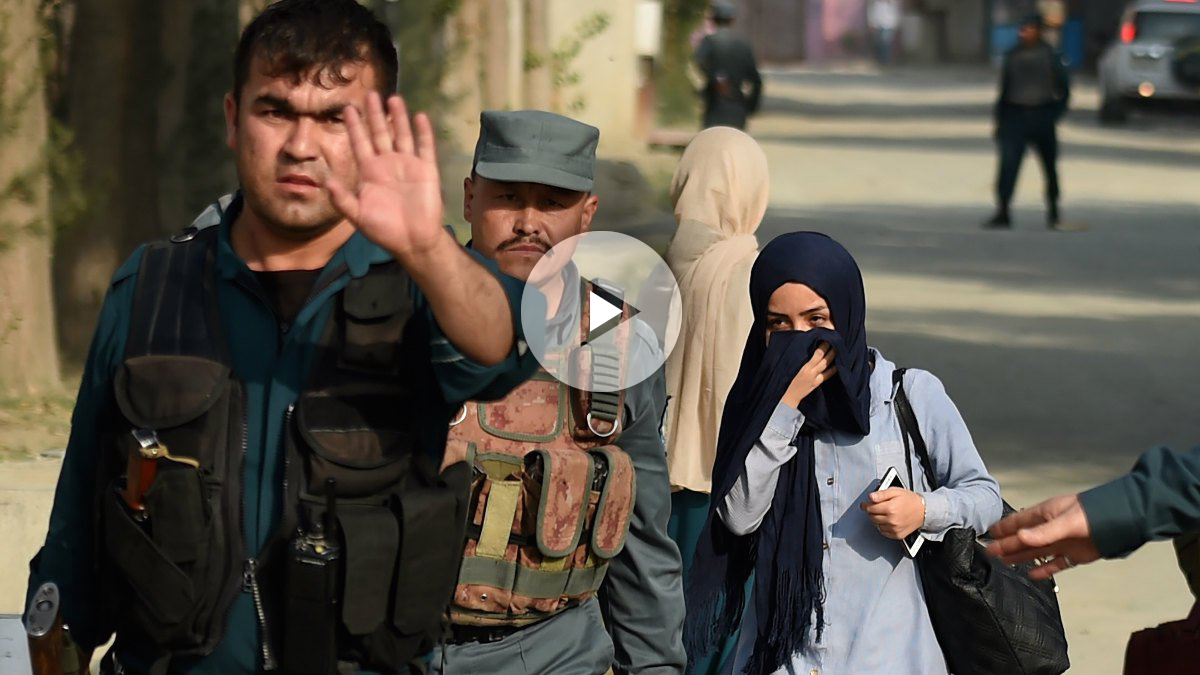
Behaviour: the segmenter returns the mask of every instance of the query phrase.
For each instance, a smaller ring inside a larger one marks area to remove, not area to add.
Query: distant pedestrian
[[[705,79],[703,92],[704,106],[703,127],[723,126],[744,129],[749,116],[757,111],[761,99],[762,83],[751,45],[746,39],[733,31],[732,26],[735,16],[735,9],[731,2],[719,1],[712,4],[711,15],[716,31],[704,37],[695,51],[694,58]]]
[[[990,228],[1011,228],[1010,206],[1023,156],[1028,145],[1034,146],[1042,163],[1046,184],[1047,226],[1056,230],[1059,223],[1059,184],[1056,164],[1058,151],[1056,125],[1066,111],[1069,98],[1069,77],[1062,56],[1042,39],[1042,17],[1038,14],[1030,14],[1023,19],[1020,26],[1020,43],[1006,54],[1002,69],[999,94],[995,108],[994,133],[999,149],[999,173],[997,183],[997,212],[984,225]]]
[[[890,65],[898,28],[900,24],[902,8],[902,0],[872,0],[867,9],[867,20],[876,48],[876,58],[879,64],[883,66]]]

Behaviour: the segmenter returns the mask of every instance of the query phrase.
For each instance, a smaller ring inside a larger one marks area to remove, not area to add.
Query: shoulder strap
[[[218,310],[214,274],[217,227],[199,229],[189,228],[181,235],[147,245],[140,263],[134,294],[130,327],[125,353],[126,358],[151,355],[184,355],[201,357],[228,364],[227,346]]]
[[[593,383],[606,383],[605,391],[582,392],[572,388],[572,395],[580,399],[589,430],[598,437],[615,439],[615,434],[619,434],[625,395],[625,389],[608,390],[612,386],[623,381],[628,371],[628,357],[631,346],[633,327],[630,319],[632,315],[631,308],[617,288],[590,281],[581,285],[580,310],[580,343],[585,344],[590,342],[593,328],[602,333],[605,326],[593,327],[590,320],[590,297],[593,292],[615,306],[619,302],[622,310],[619,318],[614,317],[614,321],[625,323],[607,329],[617,331],[613,348],[605,349],[600,345],[592,344],[592,361],[590,365],[590,376]]]
[[[914,486],[912,466],[912,456],[914,447],[930,488],[936,490],[939,486],[932,465],[927,446],[921,434],[916,417],[906,393],[904,385],[904,376],[907,368],[897,368],[893,375],[893,382],[896,392],[893,400],[897,417],[899,421],[902,438],[905,446],[906,460],[909,476],[909,489]]]

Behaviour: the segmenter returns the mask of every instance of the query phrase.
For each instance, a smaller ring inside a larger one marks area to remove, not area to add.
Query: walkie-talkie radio
[[[330,478],[325,483],[326,508],[320,519],[308,515],[308,530],[299,529],[289,548],[285,574],[286,593],[284,623],[285,636],[283,655],[284,672],[294,675],[330,675],[337,672],[336,632],[339,618],[338,603],[338,583],[341,559],[337,528],[334,479]]]

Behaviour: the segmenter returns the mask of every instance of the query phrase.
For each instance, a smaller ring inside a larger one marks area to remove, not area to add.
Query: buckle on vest
[[[590,432],[599,438],[607,438],[615,434],[620,427],[621,421],[620,417],[615,418],[612,422],[612,428],[606,433],[602,433],[596,429],[593,420],[593,412],[588,412],[585,419],[588,428]]]

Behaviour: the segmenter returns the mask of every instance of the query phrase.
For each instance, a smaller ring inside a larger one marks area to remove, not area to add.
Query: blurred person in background
[[[759,250],[755,235],[768,205],[769,178],[767,160],[758,144],[743,132],[728,128],[712,128],[699,133],[686,148],[670,186],[678,228],[665,257],[678,283],[684,312],[678,341],[667,363],[668,406],[665,427],[672,492],[670,531],[683,556],[685,582],[698,537],[708,513],[712,468],[725,399],[737,375],[740,349],[754,320],[748,290],[751,268]],[[694,675],[718,672],[736,644],[736,633],[716,657],[703,660],[688,670]]]
[[[732,2],[720,0],[712,5],[711,15],[716,31],[702,39],[694,54],[694,59],[704,78],[703,98],[704,102],[703,128],[722,126],[744,129],[749,116],[758,110],[762,92],[762,81],[750,43],[732,29],[736,11]]]
[[[1056,126],[1067,110],[1069,95],[1069,76],[1062,56],[1042,39],[1043,20],[1040,14],[1028,14],[1020,23],[1019,44],[1006,54],[1002,67],[998,97],[994,110],[994,135],[999,153],[996,213],[983,225],[988,228],[1011,228],[1010,208],[1021,163],[1027,147],[1033,145],[1041,161],[1045,178],[1046,220],[1048,228],[1057,229],[1060,220],[1059,205],[1060,190],[1057,169],[1058,146]]]
[[[738,627],[742,606],[746,606],[732,671],[752,675],[822,672],[859,675],[946,674],[947,666],[926,605],[916,563],[899,540],[915,532],[936,541],[956,526],[985,530],[1001,516],[999,486],[983,464],[964,421],[937,377],[921,369],[904,372],[867,344],[865,292],[859,268],[848,251],[831,238],[813,231],[784,234],[765,246],[753,266],[749,285],[754,321],[746,340],[738,375],[725,403],[712,478],[712,501],[686,586],[685,645],[693,661],[713,651]],[[931,490],[923,470],[907,474],[903,486],[879,490],[880,480],[893,468],[905,471],[905,445],[895,403],[902,386],[927,445],[938,488]],[[743,589],[753,575],[753,593],[748,598]]]
[[[883,66],[891,65],[892,55],[901,18],[902,8],[902,0],[871,0],[867,10],[867,19],[876,47],[876,57],[879,64]]]

